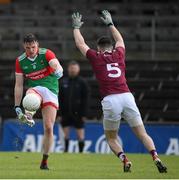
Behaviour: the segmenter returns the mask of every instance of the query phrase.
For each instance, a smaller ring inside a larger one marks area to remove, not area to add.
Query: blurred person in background
[[[47,162],[50,150],[52,146],[53,142],[53,128],[56,117],[58,106],[58,93],[59,89],[58,84],[58,79],[62,77],[63,73],[63,69],[60,64],[56,56],[51,50],[44,48],[40,48],[38,41],[34,34],[29,34],[25,35],[23,45],[25,52],[16,59],[15,80],[14,99],[15,97],[15,111],[20,122],[24,123],[32,127],[35,123],[33,119],[35,112],[28,114],[25,109],[25,114],[21,107],[21,102],[23,95],[24,83],[24,79],[26,80],[28,88],[29,88],[26,92],[26,94],[30,93],[34,93],[40,97],[41,101],[41,109],[42,113],[44,130],[43,149],[43,157],[40,165],[40,169],[49,170]]]
[[[113,37],[115,41],[115,45],[114,49],[112,43],[111,38],[105,36],[98,39],[97,44],[97,51],[89,48],[84,39],[80,31],[80,27],[81,27],[83,23],[81,20],[83,16],[78,13],[74,13],[72,16],[73,33],[76,45],[83,55],[88,59],[92,66],[93,70],[95,74],[100,87],[100,92],[103,99],[101,102],[104,116],[103,121],[103,125],[106,138],[108,144],[111,149],[114,153],[123,163],[124,172],[131,172],[131,168],[132,164],[128,159],[121,146],[118,140],[118,132],[120,124],[121,117],[123,117],[128,123],[137,137],[139,138],[146,148],[150,153],[154,162],[158,169],[161,174],[167,172],[167,169],[160,159],[157,153],[154,143],[152,139],[147,133],[144,126],[142,119],[134,98],[127,85],[125,75],[125,45],[122,37],[120,33],[114,25],[112,19],[111,14],[107,10],[103,10],[101,20],[106,24]]]
[[[61,123],[64,134],[64,139],[65,143],[64,152],[68,152],[69,142],[70,128],[73,127],[75,128],[78,140],[79,153],[83,152],[85,141],[84,142],[85,137],[84,124],[86,119],[88,106],[89,92],[89,87],[86,81],[79,75],[80,71],[80,65],[75,61],[70,61],[67,68],[67,73],[68,73],[67,77],[62,78],[60,82],[60,87],[59,100],[61,109]]]

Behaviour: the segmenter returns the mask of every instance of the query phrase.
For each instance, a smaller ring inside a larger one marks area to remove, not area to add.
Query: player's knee
[[[107,139],[108,144],[115,144],[117,140],[117,137],[110,137],[106,136],[106,141]]]

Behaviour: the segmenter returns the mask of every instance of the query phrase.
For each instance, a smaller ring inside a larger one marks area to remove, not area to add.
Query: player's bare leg
[[[44,131],[43,148],[43,157],[40,168],[43,169],[47,169],[48,171],[47,158],[48,160],[48,155],[51,149],[53,142],[53,128],[56,116],[57,111],[56,108],[55,108],[51,106],[47,106],[42,109],[43,123],[44,127]]]
[[[85,145],[84,140],[85,135],[84,128],[78,128],[80,129],[76,129],[77,136],[78,140],[79,152],[82,153]]]
[[[125,172],[131,172],[131,169],[130,169],[132,165],[132,164],[128,159],[124,153],[122,148],[119,142],[118,137],[118,131],[116,130],[105,130],[105,134],[107,142],[111,149],[118,158],[120,158],[123,163],[124,171]]]
[[[63,127],[64,137],[65,143],[64,152],[68,152],[69,142],[69,137],[70,127]]]
[[[157,153],[154,143],[152,139],[147,133],[145,129],[144,125],[139,125],[141,126],[133,127],[132,126],[133,131],[138,138],[139,138],[146,148],[150,153],[151,154],[155,164],[156,164],[157,167],[160,173],[165,173],[167,172],[167,168],[165,166],[161,161]]]

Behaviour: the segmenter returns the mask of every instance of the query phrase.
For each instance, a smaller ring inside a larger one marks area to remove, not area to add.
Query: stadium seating
[[[179,97],[178,93],[179,85],[179,68],[178,64],[179,56],[179,38],[178,34],[179,30],[179,5],[177,0],[167,1],[169,0],[160,0],[156,1],[140,0],[133,1],[127,0],[95,0],[81,1],[69,0],[63,1],[55,0],[49,1],[49,0],[37,1],[13,0],[12,3],[0,4],[0,74],[0,113],[3,118],[16,117],[13,109],[14,63],[14,59],[19,55],[22,50],[22,43],[23,35],[29,32],[35,33],[40,41],[40,45],[54,50],[65,68],[68,60],[79,60],[81,66],[81,75],[87,79],[91,87],[91,97],[89,115],[89,119],[101,119],[102,116],[98,86],[91,68],[86,61],[80,61],[84,59],[75,46],[72,34],[71,21],[71,14],[75,11],[79,11],[83,14],[84,26],[81,30],[84,35],[86,40],[91,47],[95,49],[95,41],[99,36],[110,33],[100,21],[98,17],[102,9],[109,9],[113,16],[114,22],[121,32],[124,38],[126,46],[127,64],[127,80],[130,88],[135,97],[143,118],[145,122],[164,122],[173,121],[177,122],[179,119]]]
[[[136,99],[137,104],[141,112],[143,118],[146,123],[152,121],[157,122],[161,121],[166,122],[178,121],[179,113],[179,95],[178,91],[179,87],[179,71],[177,71],[178,67],[175,65],[179,62],[175,61],[127,61],[127,79],[129,87],[134,95]],[[14,81],[14,61],[1,60],[0,70],[0,95],[1,99],[0,104],[0,108],[2,117],[5,118],[15,117],[15,114],[13,110],[13,103],[14,99],[13,95]],[[89,119],[93,119],[100,120],[102,116],[99,91],[97,82],[87,60],[79,61],[82,69],[81,74],[88,82],[90,86],[91,92],[89,111]],[[62,62],[64,67],[66,67],[68,60]],[[146,73],[142,73],[145,69]]]
[[[0,44],[3,53],[1,55],[2,58],[10,59],[15,55],[17,54],[17,49],[21,49],[21,44],[19,43],[25,33],[30,32],[36,33],[40,41],[42,46],[50,47],[52,49],[57,50],[58,48],[57,54],[64,59],[79,58],[83,58],[78,53],[74,53],[75,48],[71,31],[71,13],[78,10],[83,14],[85,23],[82,30],[89,44],[94,48],[94,39],[97,39],[101,35],[108,33],[107,30],[98,18],[100,11],[107,8],[111,11],[115,23],[122,33],[126,42],[127,56],[129,60],[134,59],[143,60],[154,59],[159,60],[171,58],[177,60],[179,53],[177,48],[179,44],[179,36],[178,38],[179,24],[178,20],[179,12],[179,7],[177,0],[167,1],[148,1],[140,0],[133,2],[127,0],[113,1],[108,1],[92,0],[80,3],[82,1],[60,1],[54,0],[52,1],[44,0],[43,3],[34,1],[15,0],[10,4],[4,4],[0,5],[0,26],[4,28],[0,28]],[[9,47],[11,52],[9,54]],[[165,51],[167,47],[167,52]]]

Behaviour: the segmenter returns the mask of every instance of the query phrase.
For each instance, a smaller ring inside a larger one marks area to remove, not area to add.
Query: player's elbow
[[[59,67],[61,66],[58,60],[56,59],[52,59],[49,63],[49,64],[51,67],[52,68],[55,70],[63,67]]]
[[[78,41],[76,41],[76,46],[79,50],[83,45],[84,44]]]

